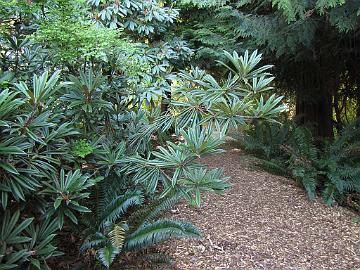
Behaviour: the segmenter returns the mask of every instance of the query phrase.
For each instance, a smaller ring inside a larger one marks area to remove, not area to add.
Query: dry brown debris
[[[232,188],[228,190],[224,196],[219,196],[211,194],[205,195],[199,210],[185,204],[179,205],[177,210],[173,211],[172,217],[192,221],[200,228],[204,236],[203,240],[173,240],[166,243],[161,249],[172,255],[176,261],[177,269],[212,269],[216,270],[225,269],[360,269],[360,224],[352,221],[355,214],[345,208],[339,207],[330,208],[323,204],[320,199],[314,202],[309,202],[303,190],[291,184],[286,184],[286,179],[263,172],[255,171],[249,168],[240,153],[234,150],[230,150],[226,153],[212,157],[203,162],[212,167],[223,167],[226,175],[231,177]]]

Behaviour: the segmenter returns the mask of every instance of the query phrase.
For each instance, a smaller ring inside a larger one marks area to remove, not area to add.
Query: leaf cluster
[[[261,166],[266,169],[272,172],[292,177],[298,181],[304,188],[310,200],[314,200],[318,193],[321,193],[325,203],[332,206],[335,202],[346,205],[350,205],[348,199],[351,194],[359,192],[359,159],[357,147],[359,141],[358,120],[350,124],[331,142],[326,143],[320,147],[315,141],[309,129],[298,127],[289,121],[281,126],[277,124],[262,124],[253,128],[248,130],[242,139],[242,143],[245,149],[253,153],[261,159]]]

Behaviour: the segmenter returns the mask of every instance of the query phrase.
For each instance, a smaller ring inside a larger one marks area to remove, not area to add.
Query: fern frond
[[[197,228],[192,224],[187,222],[164,219],[162,220],[158,220],[153,223],[146,223],[140,227],[134,232],[126,237],[125,244],[123,250],[128,251],[145,248],[156,244],[162,241],[166,240],[170,238],[200,238],[201,235]]]
[[[261,160],[259,166],[263,169],[270,173],[273,173],[277,175],[285,176],[289,176],[289,170],[288,170],[284,161],[280,160]]]
[[[330,206],[334,203],[335,199],[335,195],[336,189],[334,185],[330,182],[331,183],[326,183],[325,187],[322,192],[322,196],[324,201],[326,205]]]
[[[163,197],[151,202],[150,204],[144,206],[135,212],[129,217],[128,222],[132,228],[137,228],[141,226],[145,223],[150,222],[157,218],[166,211],[171,209],[174,205],[178,203],[182,197],[180,193],[172,193],[174,194],[169,193],[167,196]]]
[[[124,244],[126,231],[121,225],[114,225],[113,229],[109,232],[109,235],[110,241],[112,245],[120,250],[121,250]]]
[[[298,166],[293,166],[292,173],[295,178],[302,184],[307,193],[307,195],[310,200],[314,200],[316,196],[317,178],[317,173],[316,169],[312,168],[307,168],[303,166],[301,164]]]
[[[97,211],[98,218],[101,218],[103,213],[107,207],[111,204],[111,202],[119,196],[119,194],[124,194],[128,187],[128,184],[129,180],[127,176],[126,178],[126,175],[113,173],[106,177],[100,184],[98,189],[97,198],[96,198],[98,202]]]
[[[100,217],[99,225],[100,227],[104,227],[108,222],[115,222],[125,213],[127,209],[133,206],[140,205],[141,205],[143,201],[143,197],[140,191],[131,191],[124,194],[125,195],[120,195],[111,201],[109,205],[105,208],[101,218]]]
[[[97,247],[102,246],[107,242],[107,240],[106,236],[99,232],[96,232],[95,234],[88,236],[80,247],[80,252],[83,252],[89,249]]]
[[[308,197],[310,200],[314,200],[316,196],[316,187],[317,183],[315,178],[308,176],[301,178],[302,185],[304,186],[304,187],[307,193]]]
[[[96,254],[100,262],[107,268],[109,268],[112,263],[117,255],[118,255],[120,251],[115,247],[111,245],[108,245],[98,250]]]

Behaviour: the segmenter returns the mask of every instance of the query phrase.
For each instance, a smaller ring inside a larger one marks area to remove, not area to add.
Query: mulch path
[[[191,221],[199,227],[203,234],[203,240],[170,240],[160,247],[175,259],[176,269],[211,269],[215,270],[226,269],[360,269],[360,223],[356,223],[352,219],[356,214],[342,207],[328,207],[322,203],[320,198],[314,202],[309,202],[303,190],[295,185],[288,179],[252,169],[249,163],[238,150],[232,149],[223,154],[218,155],[205,159],[204,163],[212,167],[222,167],[226,175],[231,177],[230,182],[233,186],[222,196],[208,194],[203,197],[201,209],[197,209],[184,203],[173,210],[172,217]]]

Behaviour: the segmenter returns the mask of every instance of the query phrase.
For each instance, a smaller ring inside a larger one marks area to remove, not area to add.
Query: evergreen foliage
[[[128,0],[122,2],[109,0],[90,0],[89,4],[93,6],[93,11],[92,15],[95,21],[99,24],[105,25],[111,28],[123,28],[141,36],[146,35],[144,36],[158,35],[166,30],[170,25],[174,23],[178,16],[178,10],[171,5],[167,6],[164,1],[152,0],[148,1]]]
[[[0,269],[58,269],[58,256],[68,252],[64,237],[71,235],[79,243],[85,269],[112,268],[131,252],[148,248],[170,238],[200,238],[202,233],[190,222],[166,218],[166,212],[183,199],[199,208],[204,191],[220,194],[230,187],[221,169],[208,169],[199,159],[222,152],[220,148],[228,131],[253,123],[243,140],[244,146],[264,159],[263,166],[291,176],[305,189],[311,200],[320,192],[327,204],[346,204],[360,210],[357,200],[360,190],[359,173],[359,122],[355,122],[340,131],[351,112],[353,116],[360,115],[357,67],[357,47],[360,7],[356,0],[309,1],[269,0],[205,0],[160,1],[116,0],[37,0],[0,1]],[[318,125],[335,113],[338,136],[333,140],[319,144],[309,131],[292,123],[279,126],[275,117],[287,109],[282,96],[274,93],[276,85],[296,92],[298,114],[307,114],[312,107]],[[264,50],[267,61],[277,63],[276,67],[263,63],[263,56],[255,48]],[[315,96],[304,105],[305,92]],[[149,256],[154,260],[165,261],[161,256]],[[207,70],[190,65],[197,62]],[[189,62],[194,53],[197,61]],[[328,102],[319,104],[319,97]]]
[[[1,1],[0,62],[0,218],[0,269],[57,269],[55,256],[68,251],[62,237],[69,233],[82,243],[82,251],[89,250],[92,255],[88,267],[96,265],[95,258],[107,269],[126,252],[143,249],[172,237],[201,237],[198,229],[188,222],[166,219],[160,216],[183,197],[199,207],[203,192],[221,193],[229,187],[221,170],[207,168],[198,162],[198,158],[220,152],[223,136],[230,126],[236,127],[254,119],[270,120],[286,108],[281,102],[282,97],[268,94],[273,77],[269,74],[270,66],[260,66],[261,55],[256,52],[249,54],[225,53],[227,77],[218,79],[197,68],[187,68],[186,59],[193,53],[181,39],[156,42],[175,19],[178,10],[160,1],[138,2],[134,1],[114,2],[107,7],[120,8],[114,16],[101,18],[101,25],[94,22],[92,16],[107,14],[105,1],[89,3],[75,0],[37,1],[18,1],[11,5]],[[130,21],[137,19],[143,22],[135,32],[130,29]],[[109,20],[118,18],[115,28]],[[167,109],[160,109],[161,105],[166,105]],[[173,72],[185,68],[181,73]]]
[[[230,47],[241,53],[250,48],[258,48],[262,50],[268,60],[276,65],[275,72],[278,84],[282,90],[296,96],[296,110],[298,122],[305,125],[313,124],[316,136],[325,137],[333,137],[333,125],[339,131],[348,122],[355,118],[351,112],[355,106],[356,116],[360,117],[359,96],[355,89],[358,89],[359,77],[357,70],[359,63],[359,50],[357,45],[359,41],[360,3],[353,0],[330,1],[316,0],[312,1],[302,0],[291,1],[287,0],[247,1],[239,0],[237,1],[184,1],[183,15],[186,19],[183,24],[183,34],[189,41],[190,45],[198,49],[196,55],[201,66],[218,70],[214,63],[219,51]]]
[[[293,124],[287,123],[282,126],[276,124],[262,125],[249,130],[242,140],[243,145],[247,150],[252,152],[260,158],[262,167],[272,172],[292,177],[299,181],[306,191],[309,199],[313,200],[319,191],[321,193],[325,203],[331,206],[336,202],[354,207],[350,196],[359,192],[359,158],[357,149],[359,141],[359,121],[353,123],[348,125],[333,142],[329,142],[320,147],[316,145],[312,136],[309,130],[304,128],[298,127]]]

